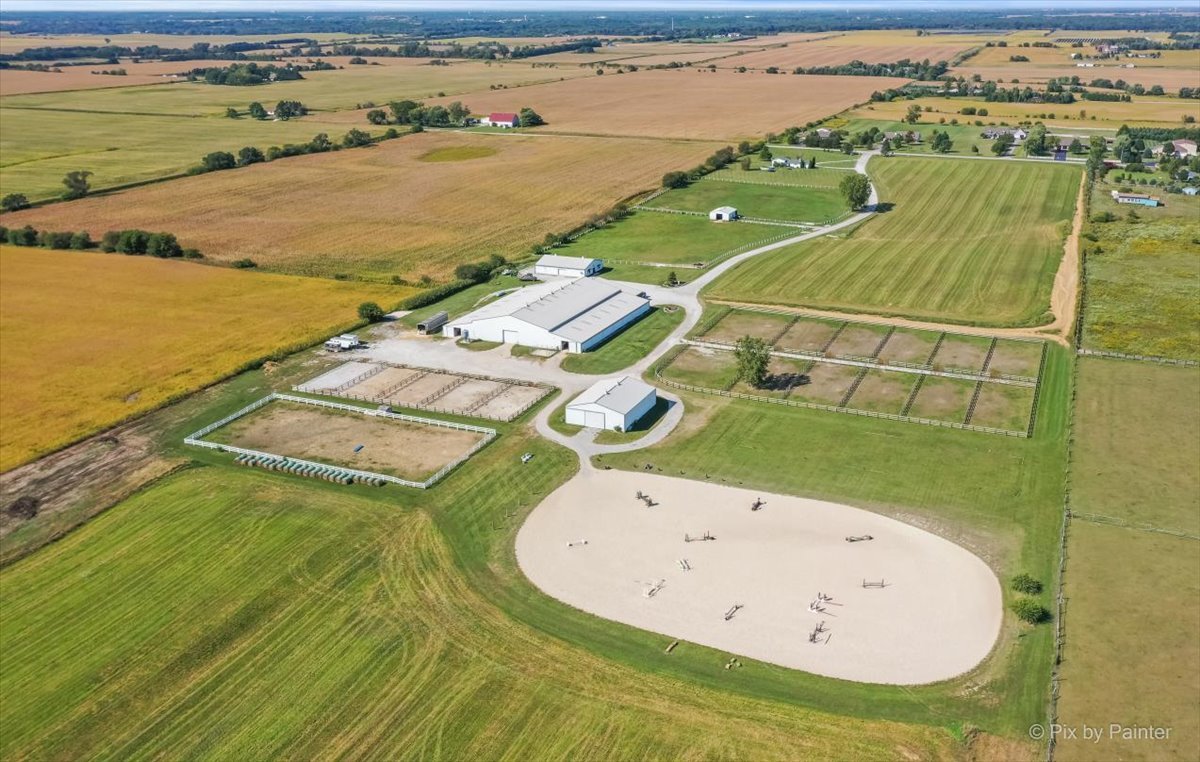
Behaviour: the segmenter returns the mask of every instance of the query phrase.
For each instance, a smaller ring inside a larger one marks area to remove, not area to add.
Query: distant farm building
[[[657,401],[657,390],[652,386],[630,375],[616,378],[600,380],[579,395],[567,405],[565,417],[567,423],[597,429],[627,431],[640,419],[653,409]]]
[[[739,217],[737,209],[731,206],[723,206],[713,209],[709,214],[709,219],[713,221],[720,222],[735,221]]]
[[[331,338],[324,343],[325,348],[332,351],[343,351],[356,348],[362,345],[357,335],[345,334]]]
[[[1124,193],[1114,190],[1111,194],[1113,199],[1119,204],[1124,204],[1141,205],[1151,207],[1157,207],[1161,205],[1161,199],[1157,197],[1142,194]]]
[[[448,313],[445,311],[440,311],[418,323],[417,326],[419,333],[428,335],[439,332],[448,320]]]
[[[541,276],[576,277],[588,277],[598,274],[603,268],[603,260],[581,257],[570,257],[550,254],[542,256],[535,265],[534,274]]]
[[[990,127],[983,130],[981,137],[993,140],[1009,134],[1015,141],[1023,141],[1028,137],[1028,133],[1022,128],[1000,127]]]
[[[1154,154],[1159,155],[1165,153],[1172,153],[1178,157],[1183,158],[1188,158],[1197,155],[1198,150],[1196,141],[1182,139],[1167,142],[1151,149]]]
[[[441,330],[446,337],[507,343],[537,348],[582,352],[594,348],[650,311],[650,299],[643,294],[632,293],[601,279],[580,278],[565,284],[553,281],[520,289],[446,324]]]
[[[1182,193],[1186,195],[1192,196],[1196,196],[1200,193],[1200,189],[1190,186],[1182,188]]]
[[[480,124],[484,126],[492,126],[506,128],[515,128],[519,126],[519,117],[516,113],[498,112],[494,112],[480,120]]]
[[[885,132],[884,137],[894,144],[898,141],[901,142],[916,144],[921,142],[921,134],[917,131],[913,130],[911,131]]]

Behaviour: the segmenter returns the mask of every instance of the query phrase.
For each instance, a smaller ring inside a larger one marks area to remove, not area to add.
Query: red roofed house
[[[515,128],[519,126],[519,116],[515,113],[494,112],[482,119],[480,123],[484,126],[494,126],[506,128]]]

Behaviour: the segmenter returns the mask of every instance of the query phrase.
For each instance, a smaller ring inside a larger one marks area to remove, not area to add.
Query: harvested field
[[[1141,84],[1148,88],[1154,85],[1160,85],[1170,93],[1182,87],[1196,87],[1196,71],[1183,68],[1149,67],[1140,65],[1132,70],[1113,65],[1100,65],[1090,68],[1080,68],[1072,64],[1053,65],[1015,64],[1003,67],[978,65],[972,60],[968,60],[965,64],[952,70],[953,75],[969,77],[978,73],[984,80],[1001,81],[1009,84],[1015,78],[1022,84],[1042,83],[1052,78],[1079,76],[1085,84],[1095,79],[1103,78],[1112,81],[1122,79],[1131,84]],[[1076,105],[1089,109],[1100,102],[1088,102]]]
[[[883,203],[895,204],[892,209],[857,226],[845,239],[806,241],[749,260],[720,277],[705,290],[707,296],[730,301],[810,307],[851,312],[866,312],[987,325],[1038,324],[1046,321],[1054,275],[1060,261],[1080,181],[1080,168],[1059,165],[898,157],[872,160],[869,169]],[[969,218],[970,226],[958,224]]]
[[[250,362],[282,350],[302,347],[357,324],[356,305],[369,298],[387,306],[412,293],[413,289],[293,278],[140,257],[6,247],[0,247],[0,373],[4,380],[4,394],[0,398],[0,470],[4,470],[225,377]]]
[[[1121,124],[1159,126],[1163,123],[1179,124],[1184,116],[1200,114],[1200,103],[1181,99],[1149,96],[1136,96],[1129,102],[1080,101],[1069,104],[991,102],[975,98],[948,98],[932,96],[902,102],[876,103],[847,112],[850,117],[889,121],[902,120],[908,104],[931,108],[915,127],[923,133],[942,128],[939,120],[959,119],[962,123],[976,118],[961,116],[961,109],[968,107],[985,108],[989,114],[980,121],[996,124],[1005,121],[1044,121],[1049,129],[1080,127],[1117,129]],[[977,135],[981,129],[974,126],[969,132]],[[962,142],[952,134],[958,149]]]
[[[539,131],[634,136],[644,136],[733,141],[751,138],[792,125],[802,125],[868,99],[871,92],[898,86],[905,81],[893,78],[849,77],[780,77],[722,71],[711,72],[695,68],[674,70],[646,70],[614,76],[600,76],[522,88],[515,100],[532,107],[550,123]],[[474,93],[467,100],[472,109],[482,112],[512,108],[514,94],[499,91]],[[772,103],[772,109],[762,109],[764,102]],[[448,104],[452,97],[435,101]],[[671,108],[662,108],[669,101]]]
[[[200,66],[213,67],[230,65],[233,61],[206,60],[175,62],[154,61],[138,62],[122,61],[117,64],[103,63],[63,67],[60,71],[48,72],[8,69],[0,69],[0,96],[5,96],[34,93],[122,87],[169,83],[178,79],[170,75],[184,75],[192,69]],[[127,75],[106,75],[98,72],[123,68]]]
[[[940,537],[882,516],[846,506],[653,474],[584,470],[535,508],[516,537],[517,561],[533,583],[553,597],[602,617],[755,659],[848,680],[908,684],[947,679],[971,669],[987,656],[999,633],[1003,616],[1000,585],[989,567],[976,556]],[[822,591],[837,604],[815,613],[805,608]],[[651,511],[632,497],[637,490],[648,491],[658,505]],[[709,529],[718,541],[684,543],[685,532],[697,537]],[[807,637],[822,619],[829,627],[816,645]],[[862,577],[894,583],[885,589],[868,589],[861,585]],[[877,538],[874,542],[846,543],[845,536],[866,534]],[[765,509],[752,516],[749,509],[755,499],[766,499]],[[938,620],[938,638],[923,637],[933,619]],[[734,603],[743,604],[731,615],[721,616]],[[678,558],[687,559],[691,570],[680,570]],[[661,580],[661,586],[651,597],[645,593]],[[589,543],[571,547],[581,537]]]
[[[990,340],[982,338],[969,337],[960,335],[947,335],[943,340],[938,352],[933,359],[933,365],[947,370],[960,370],[972,373],[980,372],[990,344]]]
[[[739,339],[745,336],[749,336],[762,339],[770,344],[792,323],[792,317],[784,314],[752,311],[734,310],[729,312],[698,338],[705,341],[732,345]]]
[[[227,261],[249,257],[268,269],[323,276],[346,273],[382,279],[394,274],[415,280],[422,275],[448,279],[456,265],[497,253],[509,256],[524,252],[548,232],[570,230],[590,213],[602,211],[638,188],[655,187],[664,172],[701,160],[715,146],[684,142],[497,136],[428,132],[392,140],[371,148],[299,157],[223,172],[219,172],[3,216],[4,225],[30,224],[51,230],[88,228],[97,239],[105,230],[135,227],[173,231],[186,246],[196,246],[212,258]],[[483,147],[497,150],[495,155],[464,161],[431,163],[419,160],[434,150]],[[190,199],[185,207],[177,203],[181,196]]]
[[[420,482],[464,455],[485,436],[481,433],[380,417],[301,404],[276,401],[213,432],[205,438],[214,442],[327,464],[381,473]]]
[[[926,377],[907,415],[913,417],[962,423],[967,411],[969,403],[976,387],[977,382],[938,377]]]
[[[838,66],[857,60],[867,63],[890,63],[906,59],[917,61],[925,59],[950,61],[959,53],[973,46],[969,43],[940,43],[936,37],[914,38],[911,43],[886,45],[868,44],[856,44],[834,40],[791,44],[786,47],[765,50],[715,62],[718,67],[729,66],[742,66],[755,69],[763,69],[772,66],[789,72],[796,67]]]
[[[801,319],[797,320],[780,336],[775,345],[777,349],[784,351],[823,352],[833,339],[846,324],[828,321]]]

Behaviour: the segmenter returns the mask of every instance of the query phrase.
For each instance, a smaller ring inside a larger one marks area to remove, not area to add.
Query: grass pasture
[[[850,312],[867,312],[982,325],[1024,325],[1044,322],[1049,308],[1050,290],[1072,214],[1080,177],[1077,168],[1037,164],[896,157],[872,160],[869,169],[882,201],[894,207],[861,225],[844,239],[808,241],[772,252],[737,266],[706,288],[707,296],[731,301],[813,307]]]
[[[1098,182],[1093,191],[1090,210],[1093,218],[1107,212],[1118,218],[1110,223],[1089,222],[1085,233],[1096,240],[1083,240],[1085,284],[1083,319],[1083,346],[1095,350],[1200,361],[1200,252],[1195,243],[1200,237],[1200,197],[1163,193],[1150,188],[1149,193],[1161,196],[1167,206],[1156,208],[1138,207],[1136,222],[1128,219],[1129,208],[1115,204],[1109,193],[1118,186]]]
[[[567,133],[731,141],[760,138],[764,133],[822,118],[868,98],[871,92],[899,86],[904,80],[889,78],[815,76],[795,77],[690,68],[671,70],[647,70],[611,76],[595,76],[522,88],[519,93],[501,91],[472,93],[465,101],[478,113],[511,109],[515,102],[533,107],[549,123],[538,131]],[[433,100],[444,105],[455,98]],[[764,110],[762,103],[773,104]]]
[[[5,225],[32,224],[40,228],[73,230],[87,227],[97,239],[105,230],[134,227],[175,232],[181,241],[222,262],[248,257],[267,269],[324,277],[341,273],[382,280],[392,275],[449,279],[456,265],[496,253],[512,257],[526,252],[549,232],[569,231],[588,213],[602,211],[636,190],[655,186],[665,171],[690,164],[711,152],[713,145],[687,142],[494,136],[429,131],[365,148],[293,158],[19,212],[2,218]],[[428,162],[430,156],[460,160]]]
[[[989,102],[981,99],[928,96],[909,101],[902,99],[887,103],[874,103],[847,112],[850,117],[897,121],[903,118],[909,105],[928,106],[932,111],[922,114],[922,121],[906,129],[916,128],[924,134],[934,129],[941,129],[946,126],[937,122],[944,118],[947,123],[956,118],[961,125],[972,124],[977,120],[990,124],[1003,122],[1042,121],[1050,128],[1093,127],[1115,129],[1124,124],[1153,126],[1168,123],[1172,126],[1180,124],[1183,116],[1200,114],[1200,105],[1193,101],[1157,96],[1134,96],[1132,102],[1079,101],[1069,104]],[[985,108],[988,112],[987,117],[965,116],[960,113],[963,107]],[[1092,75],[1079,74],[1084,79]]]
[[[654,308],[650,313],[594,350],[584,353],[565,355],[561,367],[570,372],[585,374],[604,374],[616,372],[628,367],[644,357],[682,323],[685,313],[681,308],[675,307],[669,311],[660,306]]]
[[[800,233],[794,228],[755,224],[750,222],[716,223],[708,220],[707,216],[683,215],[643,210],[636,211],[627,218],[588,233],[555,251],[564,255],[603,259],[606,263],[613,262],[614,271],[610,276],[619,279],[624,277],[622,263],[657,263],[684,267],[704,263],[710,263],[726,254],[781,235]],[[664,280],[668,274],[665,269],[656,280]]]
[[[670,190],[647,203],[646,207],[706,213],[719,206],[734,206],[742,217],[794,223],[824,223],[847,214],[845,203],[836,187],[805,187],[784,182],[767,183],[759,181],[757,174],[766,174],[739,170],[724,170],[692,183],[684,188]],[[803,182],[806,170],[787,170],[797,175],[797,182]]]
[[[5,386],[0,412],[5,422],[0,435],[0,471],[10,468],[222,378],[257,359],[284,350],[310,344],[357,323],[356,305],[369,298],[387,304],[412,293],[411,289],[301,279],[251,273],[187,263],[89,253],[4,247],[0,247],[0,366]]]
[[[708,664],[702,685],[663,674],[662,638],[605,622],[599,628],[618,637],[599,644],[600,654],[584,645],[599,623],[534,591],[517,570],[510,540],[521,521],[494,523],[515,507],[522,515],[573,468],[566,451],[528,437],[517,437],[482,454],[492,472],[530,450],[536,457],[504,480],[461,471],[431,493],[387,500],[367,488],[341,488],[285,476],[211,465],[179,474],[127,500],[71,536],[4,570],[0,643],[13,661],[0,675],[4,757],[79,758],[109,752],[124,758],[164,755],[332,759],[353,748],[383,760],[408,754],[487,759],[507,752],[526,758],[653,754],[668,758],[734,756],[769,758],[805,753],[883,760],[900,756],[950,760],[962,746],[942,727],[835,716],[777,699],[752,697],[729,681],[718,652],[684,646],[666,665]],[[528,732],[531,717],[559,728],[554,734]],[[766,668],[768,679],[784,677],[785,670]]]

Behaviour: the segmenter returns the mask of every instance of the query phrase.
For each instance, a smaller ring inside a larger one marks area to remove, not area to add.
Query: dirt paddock
[[[480,433],[283,401],[276,401],[215,431],[206,438],[212,441],[280,455],[396,476],[419,482],[466,453],[485,436]]]
[[[1002,619],[1001,585],[985,562],[954,543],[904,523],[848,506],[645,473],[585,469],[547,498],[528,517],[515,542],[519,565],[530,580],[550,596],[590,613],[664,635],[664,644],[675,637],[746,657],[832,677],[871,683],[918,684],[948,679],[972,669],[988,655],[998,635]],[[808,608],[820,593],[831,597],[817,613]],[[658,504],[650,508],[634,496],[640,489]],[[708,531],[716,540],[685,542],[685,534],[698,538]],[[825,625],[814,644],[809,636],[822,621]],[[757,498],[767,501],[761,511],[750,510]],[[845,537],[865,535],[872,539],[849,543]],[[863,580],[886,583],[884,587],[863,587]]]

